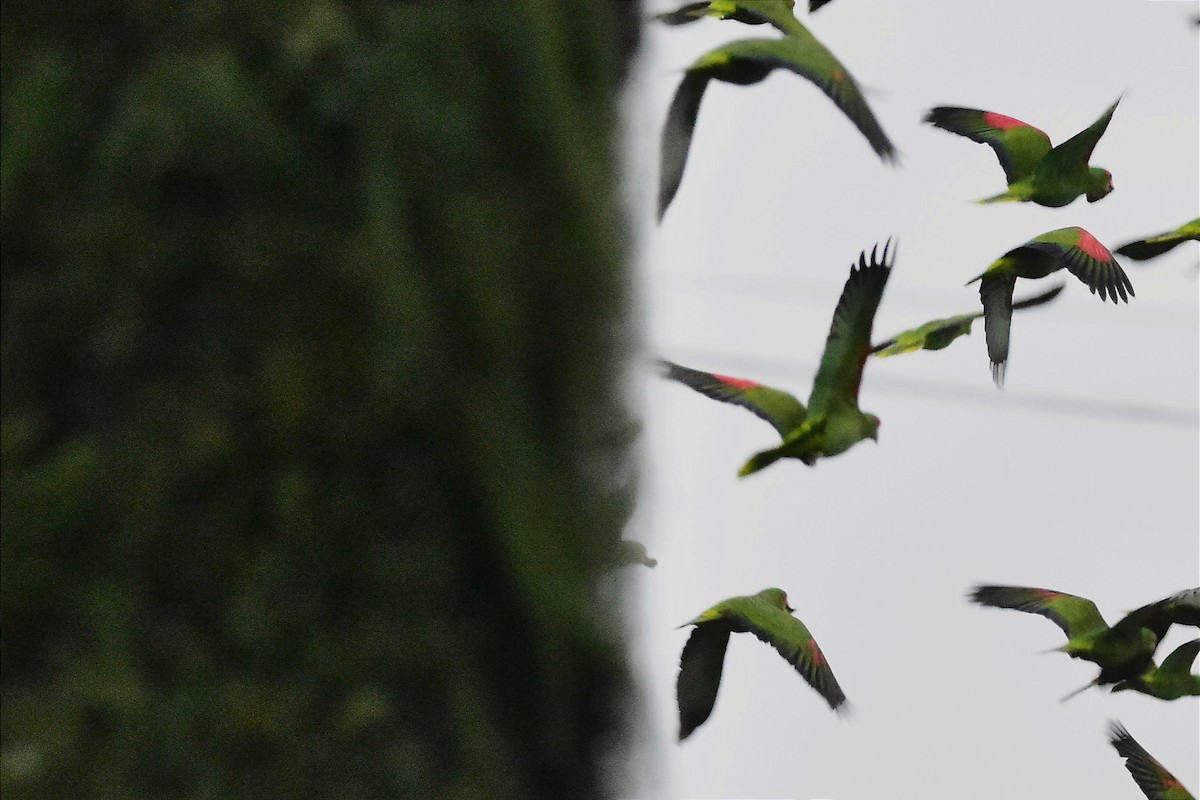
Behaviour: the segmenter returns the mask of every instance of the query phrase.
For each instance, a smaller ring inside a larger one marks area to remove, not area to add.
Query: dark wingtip
[[[992,377],[997,389],[1003,390],[1006,372],[1006,362],[992,362],[991,367]]]

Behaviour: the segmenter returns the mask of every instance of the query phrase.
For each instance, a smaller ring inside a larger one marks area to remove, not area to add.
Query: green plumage
[[[1109,628],[1093,602],[1084,598],[1052,590],[1040,588],[987,585],[976,587],[969,596],[973,602],[990,607],[1009,609],[1041,615],[1052,621],[1066,634],[1068,642],[1059,649],[1072,657],[1090,661],[1101,668],[1100,674],[1088,686],[1109,684],[1138,677],[1151,665],[1154,651],[1171,624],[1195,625],[1198,589],[1192,589],[1143,606],[1128,614]]]
[[[749,7],[743,2],[736,5],[739,10],[757,15],[787,34],[780,39],[747,39],[732,42],[712,50],[697,59],[687,70],[670,105],[662,133],[658,218],[662,218],[680,186],[701,101],[709,82],[715,80],[740,85],[756,84],[776,69],[785,69],[806,78],[818,86],[853,123],[883,160],[894,161],[895,148],[879,125],[852,76],[830,51],[822,44],[788,11],[783,14],[779,3]]]
[[[822,696],[832,709],[838,709],[846,699],[820,648],[805,625],[794,617],[785,592],[777,588],[769,588],[751,596],[738,596],[720,602],[681,627],[695,626],[681,654],[679,675],[677,681],[677,697],[680,719],[679,740],[683,740],[708,719],[714,706],[722,674],[724,657],[730,634],[748,632],[770,645]]]
[[[692,23],[704,18],[727,19],[751,25],[770,24],[786,34],[802,28],[794,15],[795,0],[700,0],[686,4],[674,11],[656,15],[655,19],[668,25],[675,26]]]
[[[924,121],[934,126],[987,145],[995,152],[1005,172],[1008,188],[1005,192],[978,202],[1027,201],[1050,207],[1063,207],[1082,195],[1086,195],[1088,202],[1095,202],[1113,191],[1112,174],[1103,168],[1089,166],[1089,160],[1098,141],[1105,131],[1120,100],[1118,99],[1095,123],[1056,147],[1052,147],[1048,136],[1039,129],[1010,117],[977,109],[957,107],[937,107],[929,111]]]
[[[1200,217],[1169,231],[1155,236],[1129,242],[1116,249],[1116,253],[1126,256],[1137,261],[1145,261],[1161,255],[1171,250],[1181,243],[1188,241],[1200,241]]]
[[[782,444],[752,456],[739,472],[740,477],[751,474],[782,458],[796,458],[811,466],[818,458],[838,455],[866,438],[878,439],[879,418],[859,410],[857,398],[864,364],[870,352],[870,339],[873,320],[890,274],[889,244],[880,255],[873,248],[869,263],[865,253],[860,254],[859,264],[852,268],[836,309],[807,408],[790,393],[751,381],[697,370],[663,360],[659,362],[665,376],[715,400],[742,406],[771,424],[783,439]]]
[[[1120,723],[1110,722],[1110,742],[1120,755],[1126,759],[1125,766],[1141,790],[1149,800],[1195,800],[1192,794],[1158,761],[1149,754],[1129,733]]]
[[[959,337],[970,334],[973,321],[985,315],[983,311],[935,320],[896,335],[878,344],[874,345],[871,352],[878,357],[886,357],[921,350],[940,350],[946,348]],[[1061,284],[1041,294],[1013,303],[1013,309],[1017,310],[1039,306],[1053,300],[1065,286]]]
[[[1200,675],[1191,674],[1191,668],[1200,650],[1200,639],[1196,639],[1179,646],[1158,667],[1151,663],[1149,667],[1138,676],[1122,681],[1112,687],[1112,691],[1134,690],[1164,700],[1174,700],[1186,696],[1200,695]]]
[[[635,541],[622,539],[617,542],[612,558],[613,567],[619,567],[631,565],[642,565],[652,568],[657,565],[657,560],[649,556],[645,546]]]
[[[990,265],[986,271],[967,283],[980,282],[980,296],[984,311],[985,335],[994,381],[999,388],[1003,386],[1009,347],[1009,339],[1013,306],[1012,297],[1017,278],[1038,279],[1065,268],[1087,285],[1090,291],[1104,299],[1127,301],[1134,293],[1132,285],[1124,271],[1108,250],[1086,230],[1073,226],[1047,232],[1006,253]]]

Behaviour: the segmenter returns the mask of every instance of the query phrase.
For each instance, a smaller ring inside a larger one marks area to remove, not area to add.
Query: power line
[[[697,294],[742,297],[748,299],[768,299],[776,302],[817,305],[822,292],[832,291],[841,286],[842,281],[748,274],[692,273],[681,270],[671,270],[655,273],[670,280],[684,283],[683,289]],[[1130,306],[1130,312],[1105,320],[1105,324],[1160,328],[1170,330],[1195,329],[1197,324],[1195,310],[1162,305],[1140,303],[1136,306]],[[920,308],[941,305],[948,290],[933,290],[908,287],[903,295],[896,298],[889,296],[886,302],[890,309],[901,308]],[[1077,308],[1058,313],[1067,320],[1076,321],[1084,317]],[[968,313],[971,308],[963,308],[953,313]],[[962,292],[964,297],[975,292]],[[926,299],[918,300],[916,295],[921,295]],[[1015,299],[1021,299],[1022,295],[1018,293]]]

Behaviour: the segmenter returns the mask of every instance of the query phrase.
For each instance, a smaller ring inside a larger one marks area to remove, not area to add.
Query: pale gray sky
[[[1138,296],[1127,306],[1101,302],[1068,273],[1017,285],[1018,297],[1066,279],[1068,289],[1051,306],[1015,315],[1006,390],[993,389],[981,326],[947,350],[868,361],[859,403],[883,419],[879,444],[868,441],[811,469],[789,459],[743,481],[735,473],[748,455],[778,440],[765,422],[644,372],[638,396],[644,410],[646,469],[641,506],[629,535],[645,542],[659,567],[630,571],[636,664],[646,699],[649,736],[639,747],[631,796],[673,798],[785,797],[842,800],[989,800],[1141,797],[1106,736],[1107,719],[1118,719],[1193,792],[1200,791],[1200,703],[1092,690],[1060,705],[1059,698],[1094,677],[1094,665],[1043,651],[1064,642],[1057,627],[1038,616],[971,606],[963,597],[977,581],[1047,587],[1091,597],[1110,621],[1136,606],[1200,583],[1200,462],[1197,246],[1190,244],[1145,265],[1123,259]],[[1111,247],[1176,226],[1200,214],[1200,86],[1195,2],[1139,0],[1012,0],[1005,2],[837,0],[811,17],[798,6],[798,16],[852,71],[903,159],[899,170],[883,165],[847,119],[810,82],[780,71],[754,87],[711,84],[702,106],[686,174],[662,226],[653,225],[660,127],[683,68],[709,48],[734,39],[777,35],[768,29],[712,20],[677,29],[648,25],[628,107],[630,195],[638,225],[639,288],[646,350],[697,368],[754,378],[807,397],[837,296],[859,251],[895,235],[899,254],[874,327],[877,340],[918,323],[978,308],[977,288],[962,285],[1004,252],[1047,230],[1079,224]],[[780,585],[823,648],[854,710],[841,719],[770,649],[746,634],[732,638],[714,715],[683,744],[676,744],[675,675],[687,632],[676,627],[720,599]],[[961,105],[999,111],[1043,128],[1057,144],[1090,124],[1123,92],[1124,97],[1092,161],[1113,171],[1116,190],[1100,203],[1049,209],[1029,204],[975,205],[969,201],[1004,190],[1003,173],[990,149],[919,122],[932,105]],[[1197,632],[1174,629],[1159,657]]]

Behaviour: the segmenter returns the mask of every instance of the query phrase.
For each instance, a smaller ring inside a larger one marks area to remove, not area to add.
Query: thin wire
[[[962,405],[986,405],[1009,409],[1018,408],[1030,411],[1077,417],[1084,416],[1130,422],[1142,422],[1188,428],[1200,428],[1200,409],[1184,409],[1138,403],[1113,402],[1079,397],[1065,397],[1036,393],[998,391],[990,387],[984,389],[911,378],[902,378],[884,375],[872,375],[870,379],[872,394],[876,391],[931,397]],[[777,359],[685,347],[657,351],[678,354],[690,365],[708,362],[745,366],[748,374],[777,374],[788,378],[795,377],[801,380],[815,373],[817,365],[807,361],[794,362]]]
[[[719,273],[691,273],[680,270],[664,270],[656,274],[684,284],[681,288],[699,294],[743,297],[749,299],[769,299],[776,302],[815,305],[823,302],[812,294],[813,290],[829,290],[842,282],[780,276],[723,274]],[[1177,307],[1139,303],[1133,316],[1128,313],[1105,320],[1105,324],[1160,328],[1170,330],[1196,329],[1197,321],[1194,311]],[[893,299],[890,295],[887,302],[889,308],[922,308],[940,303],[946,294],[943,290],[925,290],[909,288],[905,294]],[[1085,319],[1076,307],[1061,315],[1068,320]],[[953,313],[968,313],[971,308],[963,308]],[[916,294],[922,295],[927,299],[917,300]]]

